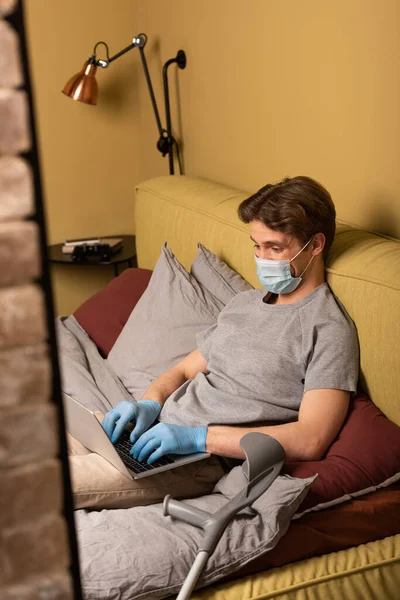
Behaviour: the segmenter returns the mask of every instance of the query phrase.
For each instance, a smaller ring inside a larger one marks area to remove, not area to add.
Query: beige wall
[[[69,101],[58,92],[68,77],[79,69],[96,41],[106,39],[114,53],[126,45],[134,34],[144,31],[148,34],[147,56],[161,110],[161,66],[179,48],[186,49],[188,69],[171,74],[174,124],[177,135],[182,135],[185,169],[188,174],[204,176],[251,191],[285,176],[307,174],[321,181],[332,193],[339,217],[359,226],[400,238],[400,173],[398,166],[400,139],[400,37],[400,8],[398,0],[337,0],[329,3],[318,0],[251,0],[247,2],[236,0],[118,0],[114,2],[95,0],[38,0],[27,2],[32,56],[37,95],[50,241],[88,234],[132,233],[133,186],[139,181],[168,172],[168,166],[155,149],[157,135],[138,54],[134,50],[99,74],[100,102],[96,109]],[[109,270],[100,278],[95,267],[83,274],[77,267],[58,268],[55,276],[57,309],[64,314],[74,309],[83,299],[101,287],[112,274]],[[180,111],[173,99],[179,86]]]

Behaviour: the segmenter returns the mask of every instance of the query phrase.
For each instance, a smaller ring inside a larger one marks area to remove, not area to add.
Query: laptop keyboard
[[[135,473],[142,473],[146,471],[150,471],[157,468],[177,462],[172,458],[168,456],[163,456],[157,461],[150,465],[145,462],[140,462],[134,459],[130,452],[132,445],[130,441],[130,433],[125,430],[121,435],[117,443],[114,444],[115,449],[125,465]]]

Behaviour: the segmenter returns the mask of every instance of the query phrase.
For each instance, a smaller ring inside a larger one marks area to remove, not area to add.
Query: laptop
[[[113,444],[105,432],[95,413],[84,406],[77,400],[62,392],[66,424],[66,428],[69,433],[91,451],[97,453],[108,461],[123,474],[131,479],[138,479],[149,476],[187,464],[208,458],[210,453],[195,453],[187,455],[177,455],[167,454],[151,465],[135,460],[129,452],[133,444],[129,441],[130,433],[127,429],[123,431],[117,443]]]

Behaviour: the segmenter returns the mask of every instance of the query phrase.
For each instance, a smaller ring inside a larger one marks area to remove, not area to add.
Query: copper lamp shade
[[[95,75],[97,67],[91,59],[86,61],[81,71],[73,76],[67,83],[63,89],[62,92],[74,100],[96,106],[98,93],[98,87]]]

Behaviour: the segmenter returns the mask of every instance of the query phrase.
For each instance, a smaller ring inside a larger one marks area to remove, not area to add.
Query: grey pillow
[[[223,261],[213,253],[200,243],[198,243],[198,252],[191,267],[191,273],[200,285],[211,293],[221,304],[221,309],[238,293],[253,289],[253,287]]]
[[[182,266],[165,243],[160,256],[155,267],[148,286],[138,302],[108,356],[107,362],[128,390],[136,400],[140,399],[147,388],[157,377],[181,360],[197,347],[195,334],[215,324],[221,308],[220,304],[209,291],[200,285]]]
[[[116,600],[125,600],[165,598],[178,592],[194,560],[203,535],[202,530],[172,518],[163,516],[162,504],[120,510],[76,511],[75,515],[80,554],[80,565],[84,597],[93,600],[108,598]],[[315,476],[307,479],[298,479],[284,475],[278,477],[271,486],[252,506],[253,511],[247,509],[238,514],[227,526],[196,587],[204,587],[238,570],[252,560],[275,547],[281,537],[286,533],[292,517],[304,498]],[[245,486],[246,481],[241,467],[236,467],[218,482],[212,494],[183,501],[199,509],[214,513]]]

